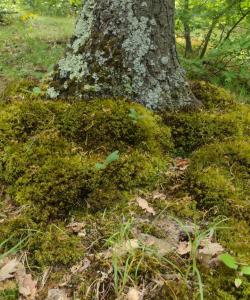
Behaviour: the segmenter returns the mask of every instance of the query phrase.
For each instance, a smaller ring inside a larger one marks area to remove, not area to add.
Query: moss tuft
[[[250,158],[250,143],[241,139],[235,139],[233,140],[221,143],[216,143],[203,147],[193,154],[191,158],[191,164],[189,168],[187,181],[189,189],[195,197],[198,208],[212,210],[215,214],[234,215],[240,219],[244,218],[250,220],[249,186],[250,174],[249,176]]]
[[[250,118],[249,119],[250,109],[247,105],[241,110],[224,114],[213,112],[175,113],[172,114],[166,113],[163,118],[166,125],[170,126],[176,150],[181,153],[187,154],[206,144],[219,140],[224,140],[234,136],[241,136],[245,134],[249,134]],[[245,114],[242,114],[244,109]]]
[[[0,101],[3,102],[8,102],[17,100],[21,100],[22,101],[26,99],[31,99],[35,97],[35,96],[32,92],[34,87],[37,87],[39,83],[37,79],[31,78],[30,79],[26,79],[18,81],[12,81],[8,83],[4,90],[0,95]]]
[[[152,113],[141,105],[127,102],[123,100],[96,100],[85,103],[74,103],[65,113],[62,117],[59,127],[61,132],[70,140],[78,143],[83,147],[89,149],[107,152],[115,150],[114,149],[122,151],[132,148],[139,148],[153,153],[162,149],[168,150],[172,147],[170,129],[162,124],[160,117]]]
[[[32,250],[34,262],[40,266],[50,266],[51,264],[59,266],[62,265],[71,265],[71,266],[84,257],[84,249],[79,238],[68,234],[63,227],[58,227],[54,225],[50,225],[43,232],[37,233],[34,237],[29,240],[29,246]]]
[[[9,142],[10,140],[15,141],[25,141],[32,136],[42,130],[53,128],[55,128],[55,122],[59,115],[69,107],[69,105],[65,103],[61,102],[55,102],[40,100],[24,100],[22,101],[15,101],[3,106],[0,117],[0,147]]]
[[[216,109],[223,110],[234,107],[236,104],[235,98],[229,92],[222,88],[216,86],[208,82],[204,81],[191,81],[190,84],[191,89],[196,98],[202,102],[206,110],[207,109]]]

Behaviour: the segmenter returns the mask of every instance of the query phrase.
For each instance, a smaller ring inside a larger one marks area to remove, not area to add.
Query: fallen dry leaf
[[[14,277],[14,273],[16,272],[17,268],[17,267],[19,263],[16,259],[11,259],[13,260],[8,260],[0,270],[0,282]]]
[[[191,243],[189,242],[183,241],[182,240],[179,244],[177,251],[178,254],[182,256],[187,254],[191,252]]]
[[[68,300],[69,298],[67,296],[66,292],[62,289],[51,289],[48,291],[48,295],[46,299],[47,300]]]
[[[214,243],[209,240],[211,239],[206,239],[202,241],[201,242],[200,246],[202,247],[204,247],[198,250],[199,254],[206,255],[213,257],[223,252],[224,250],[224,248],[218,243]]]
[[[180,171],[184,171],[188,168],[189,164],[189,159],[177,158],[176,157],[175,164],[176,162],[176,166]]]
[[[86,225],[84,222],[74,222],[70,223],[68,226],[67,224],[67,228],[68,228],[74,233],[79,233],[83,230]]]
[[[130,288],[126,298],[128,300],[140,300],[141,298],[141,294],[137,288]]]
[[[91,264],[91,262],[88,258],[84,258],[84,260],[80,263],[71,267],[70,271],[74,274],[79,273],[87,269],[88,269]]]
[[[149,213],[153,215],[155,215],[156,214],[153,208],[149,206],[148,202],[144,199],[140,197],[137,197],[136,200],[138,204],[142,209],[147,211]]]
[[[34,300],[37,292],[37,281],[32,279],[32,278],[31,274],[27,274],[24,265],[21,263],[19,263],[17,268],[15,277],[17,281],[19,288],[19,292],[25,299]]]
[[[29,274],[25,274],[27,275],[18,281],[19,285],[19,293],[25,297],[27,299],[35,299],[35,297],[37,290],[37,281],[35,281],[33,280],[31,275]]]
[[[169,240],[165,239],[156,238],[155,236],[148,234],[141,234],[139,237],[141,241],[142,242],[147,246],[152,247],[152,246],[156,248],[157,253],[159,256],[163,256],[167,254],[173,250],[173,248],[172,244]]]
[[[153,200],[159,199],[160,200],[165,200],[166,199],[166,195],[163,193],[161,193],[157,191],[156,191],[151,195],[153,196]]]
[[[120,256],[124,255],[131,251],[139,248],[139,241],[136,239],[131,239],[126,241],[125,241],[119,244],[114,245],[114,247],[112,249],[112,253],[115,253],[119,255]]]

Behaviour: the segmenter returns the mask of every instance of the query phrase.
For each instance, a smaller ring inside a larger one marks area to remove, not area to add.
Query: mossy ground
[[[141,244],[119,256],[109,250],[141,236],[149,236],[161,242],[166,241],[178,242],[183,229],[176,219],[185,224],[197,224],[203,230],[218,217],[227,216],[224,228],[217,231],[216,238],[225,248],[243,263],[249,264],[250,241],[249,212],[249,190],[250,144],[249,140],[250,112],[249,106],[240,104],[224,91],[213,86],[197,82],[192,84],[195,94],[205,105],[201,112],[156,115],[139,105],[122,100],[105,100],[97,99],[90,102],[79,102],[49,101],[43,98],[43,93],[36,95],[32,92],[37,83],[23,82],[6,90],[1,99],[0,130],[0,181],[2,186],[0,211],[3,218],[0,230],[0,241],[8,240],[0,252],[10,249],[23,240],[20,251],[26,253],[28,263],[35,276],[44,274],[48,267],[53,267],[46,285],[39,295],[39,299],[45,299],[48,289],[64,283],[68,290],[80,299],[94,299],[99,291],[106,300],[124,296],[130,287],[135,286],[146,289],[145,299],[199,299],[197,280],[190,272],[186,278],[183,274],[193,265],[190,256],[179,258],[175,250],[161,257],[154,247]],[[241,287],[237,289],[233,284],[235,273],[221,265],[215,268],[201,268],[205,299],[249,299],[250,283],[246,277]],[[150,214],[140,208],[136,200],[138,196],[145,198],[157,215]],[[186,168],[178,168],[175,153],[189,155]],[[69,226],[73,221],[84,225],[80,235]],[[118,157],[106,164],[107,157],[115,151],[119,151]]]

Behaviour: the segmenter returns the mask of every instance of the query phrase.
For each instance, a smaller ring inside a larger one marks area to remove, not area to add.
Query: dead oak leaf
[[[74,274],[82,272],[89,268],[91,264],[91,261],[89,259],[85,257],[83,261],[82,262],[78,264],[73,266],[70,270],[72,274]]]
[[[74,222],[70,223],[68,226],[67,224],[67,228],[68,228],[74,233],[79,233],[83,230],[86,225],[84,222]]]
[[[216,256],[224,251],[224,248],[218,243],[214,243],[209,240],[211,239],[206,239],[202,241],[201,242],[200,246],[203,247],[197,251],[200,253],[198,254],[210,256],[212,257]]]
[[[189,159],[179,158],[178,157],[175,161],[175,162],[177,169],[181,170],[179,171],[184,171],[188,168],[189,164]]]
[[[68,298],[65,290],[56,288],[55,289],[51,289],[48,291],[48,295],[46,299],[47,300],[69,300],[69,298]]]
[[[137,197],[136,200],[139,206],[140,207],[144,210],[153,215],[157,215],[156,214],[155,210],[151,207],[149,206],[148,202],[144,199],[140,197]]]
[[[16,272],[17,268],[17,267],[19,263],[16,259],[11,259],[13,260],[8,260],[0,270],[0,282],[14,277],[14,273]]]
[[[152,194],[153,200],[159,200],[157,199],[161,200],[165,200],[166,199],[166,195],[163,193],[156,191]]]
[[[25,297],[27,299],[31,299],[29,300],[35,299],[35,297],[37,290],[37,281],[34,281],[32,278],[31,274],[26,274],[23,278],[19,280],[19,293]]]
[[[32,278],[31,274],[27,274],[24,266],[21,262],[20,264],[19,262],[15,277],[18,283],[19,288],[19,292],[25,299],[34,300],[37,292],[37,281],[32,279]]]
[[[127,300],[140,300],[141,298],[141,294],[137,288],[130,288],[126,297]]]
[[[126,240],[121,243],[115,244],[112,249],[112,253],[114,253],[120,256],[126,255],[128,253],[139,248],[140,247],[139,242],[137,239],[129,239],[131,240]]]
[[[182,256],[183,256],[191,252],[191,249],[192,247],[190,242],[183,241],[182,240],[179,244],[177,251],[178,254]]]

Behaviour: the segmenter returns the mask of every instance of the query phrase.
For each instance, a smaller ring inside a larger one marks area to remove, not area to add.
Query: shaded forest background
[[[178,51],[181,62],[187,73],[188,78],[209,81],[227,88],[236,93],[241,100],[248,97],[250,89],[250,74],[249,70],[250,56],[250,36],[249,32],[250,16],[250,5],[248,0],[218,0],[214,1],[208,0],[201,1],[193,0],[177,0],[176,5],[176,34]],[[32,76],[42,78],[45,73],[53,69],[53,65],[62,55],[68,39],[72,33],[76,16],[82,4],[82,0],[30,0],[26,1],[20,0],[13,1],[9,0],[2,0],[0,6],[0,36],[1,44],[0,48],[1,76],[7,77],[11,76],[17,78]]]

